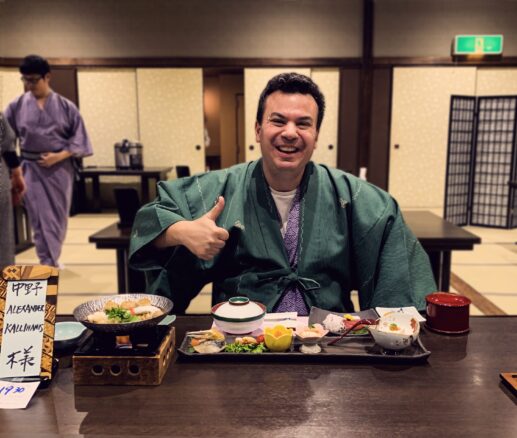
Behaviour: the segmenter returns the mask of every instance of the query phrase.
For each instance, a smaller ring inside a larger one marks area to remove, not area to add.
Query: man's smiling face
[[[256,123],[256,141],[260,143],[263,160],[264,173],[270,185],[276,188],[274,183],[276,179],[294,178],[299,184],[306,165],[310,160],[316,145],[318,134],[317,127],[318,107],[316,102],[310,94],[291,93],[285,93],[281,91],[276,91],[268,96],[265,102],[263,119],[260,124]]]

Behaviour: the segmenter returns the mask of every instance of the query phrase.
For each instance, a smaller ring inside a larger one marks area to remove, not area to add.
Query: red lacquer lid
[[[471,300],[464,296],[452,293],[442,292],[437,292],[426,296],[426,302],[431,303],[438,305],[454,307],[459,307],[466,306],[471,304]]]

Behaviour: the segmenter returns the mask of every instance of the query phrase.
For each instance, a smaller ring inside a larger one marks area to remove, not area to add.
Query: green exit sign
[[[456,35],[454,43],[454,48],[453,55],[501,55],[503,52],[503,35]]]

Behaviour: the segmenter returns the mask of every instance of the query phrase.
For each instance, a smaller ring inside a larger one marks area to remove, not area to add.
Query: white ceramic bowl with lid
[[[243,334],[252,332],[261,326],[266,312],[266,307],[262,304],[257,302],[251,301],[246,297],[232,297],[226,302],[219,303],[212,307],[211,313],[218,328],[227,333],[234,334]]]

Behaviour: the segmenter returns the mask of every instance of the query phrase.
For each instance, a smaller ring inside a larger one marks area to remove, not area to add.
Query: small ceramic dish
[[[405,349],[418,339],[420,328],[419,322],[411,315],[403,314],[396,312],[386,314],[378,320],[376,325],[367,326],[376,343],[386,350],[391,350],[395,351]]]
[[[330,331],[325,329],[319,324],[315,324],[310,327],[300,327],[295,333],[296,340],[301,343],[300,350],[302,353],[311,354],[316,354],[321,352],[321,348],[319,344],[323,339]]]
[[[63,349],[75,346],[80,339],[86,329],[84,325],[78,322],[67,321],[65,322],[59,322],[55,324],[54,344],[57,349]]]

